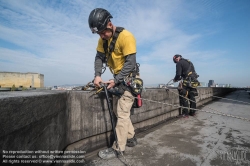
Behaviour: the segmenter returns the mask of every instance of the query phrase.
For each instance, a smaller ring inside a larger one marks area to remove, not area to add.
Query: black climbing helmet
[[[177,63],[176,61],[176,57],[177,59],[178,57],[182,58],[183,57],[179,54],[177,54],[173,56],[173,62],[176,63]]]
[[[107,25],[111,18],[113,18],[111,14],[106,10],[102,8],[97,8],[93,10],[92,10],[89,16],[88,22],[89,24],[90,30],[91,28],[92,33],[97,33],[102,31],[106,29],[107,27]]]

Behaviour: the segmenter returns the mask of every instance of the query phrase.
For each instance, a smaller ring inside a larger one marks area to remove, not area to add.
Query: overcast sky
[[[234,86],[250,86],[250,0],[135,0],[119,0],[115,1],[107,0],[74,0],[70,1],[66,0],[0,0],[0,71],[17,72],[32,72],[44,74],[45,86],[61,85],[66,84],[85,84],[94,78],[94,61],[97,43],[99,36],[92,34],[88,26],[88,18],[89,14],[93,9],[98,7],[107,9],[111,13],[113,17],[112,21],[114,25],[123,27],[133,33],[137,42],[137,62],[141,65],[140,72],[145,84],[151,84],[166,83],[175,76],[175,65],[172,59],[173,55],[180,54],[185,58],[191,60],[200,76],[198,81],[207,83],[211,79],[220,84],[224,84],[228,83]],[[108,68],[103,76],[105,81],[112,77]]]

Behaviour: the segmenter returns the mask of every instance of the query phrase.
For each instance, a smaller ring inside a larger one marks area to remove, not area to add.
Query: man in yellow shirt
[[[128,76],[135,70],[136,64],[136,41],[132,33],[120,27],[116,27],[110,20],[113,16],[106,10],[101,8],[97,8],[90,12],[88,23],[92,33],[97,33],[100,37],[98,41],[97,51],[95,59],[95,75],[94,84],[100,87],[100,83],[104,83],[108,84],[107,90],[115,87],[119,87],[120,96],[118,100],[116,116],[117,116],[117,123],[115,128],[117,135],[117,142],[118,143],[114,142],[112,148],[105,149],[99,152],[99,156],[104,159],[107,159],[115,157],[119,155],[125,151],[125,147],[126,145],[131,147],[136,145],[137,143],[135,136],[134,128],[131,121],[130,116],[130,111],[134,101],[133,95],[129,89],[124,83],[124,79]],[[104,82],[101,77],[103,63],[107,65],[112,73],[115,78]],[[112,42],[116,43],[112,46]],[[120,31],[117,33],[118,29]]]

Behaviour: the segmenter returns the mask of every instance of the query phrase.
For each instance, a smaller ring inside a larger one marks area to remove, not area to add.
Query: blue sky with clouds
[[[197,72],[200,76],[198,81],[207,83],[211,79],[220,84],[225,83],[229,83],[234,86],[250,86],[250,78],[249,74],[250,68],[250,0],[151,0],[147,1],[141,0],[121,0],[113,1],[109,0],[105,1],[101,0],[90,1],[84,0],[75,0],[71,1],[63,0],[0,0],[0,71],[19,72],[33,72],[45,74],[45,86],[49,86],[67,84],[85,84],[93,79],[94,73],[94,58],[95,58],[98,35],[93,35],[89,29],[88,24],[88,17],[90,12],[95,8],[100,7],[109,10],[113,17],[112,22],[117,26],[121,26],[132,32],[136,38],[137,44],[137,60],[141,65],[140,71],[145,84],[151,84],[166,83],[175,76],[175,65],[172,60],[174,54],[180,54],[185,58],[190,59],[194,64]],[[103,76],[105,81],[112,77],[108,69]]]

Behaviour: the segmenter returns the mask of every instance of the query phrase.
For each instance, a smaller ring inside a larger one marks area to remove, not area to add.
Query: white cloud
[[[172,60],[173,55],[178,53],[193,61],[199,71],[202,79],[207,80],[214,76],[206,71],[211,67],[208,62],[213,63],[213,69],[221,70],[231,60],[223,61],[219,60],[224,57],[228,50],[199,48],[196,43],[204,43],[204,39],[219,33],[218,29],[211,29],[204,27],[202,23],[198,22],[204,18],[209,19],[218,18],[221,12],[222,2],[196,2],[188,3],[182,0],[170,1],[157,0],[145,2],[141,0],[137,1],[84,1],[78,0],[66,2],[49,1],[34,1],[24,0],[16,1],[12,0],[6,1],[0,0],[0,40],[7,41],[14,44],[14,46],[7,44],[0,46],[0,71],[35,72],[45,74],[45,85],[54,85],[70,83],[86,83],[93,79],[95,50],[97,45],[98,35],[92,35],[88,26],[88,16],[91,10],[97,7],[107,8],[113,16],[112,22],[118,26],[123,26],[134,34],[136,38],[138,47],[137,58],[141,66],[141,74],[144,78],[146,84],[166,82],[174,76],[175,72],[175,66]],[[107,69],[103,79],[108,79],[112,76]],[[196,27],[198,31],[191,30]]]

